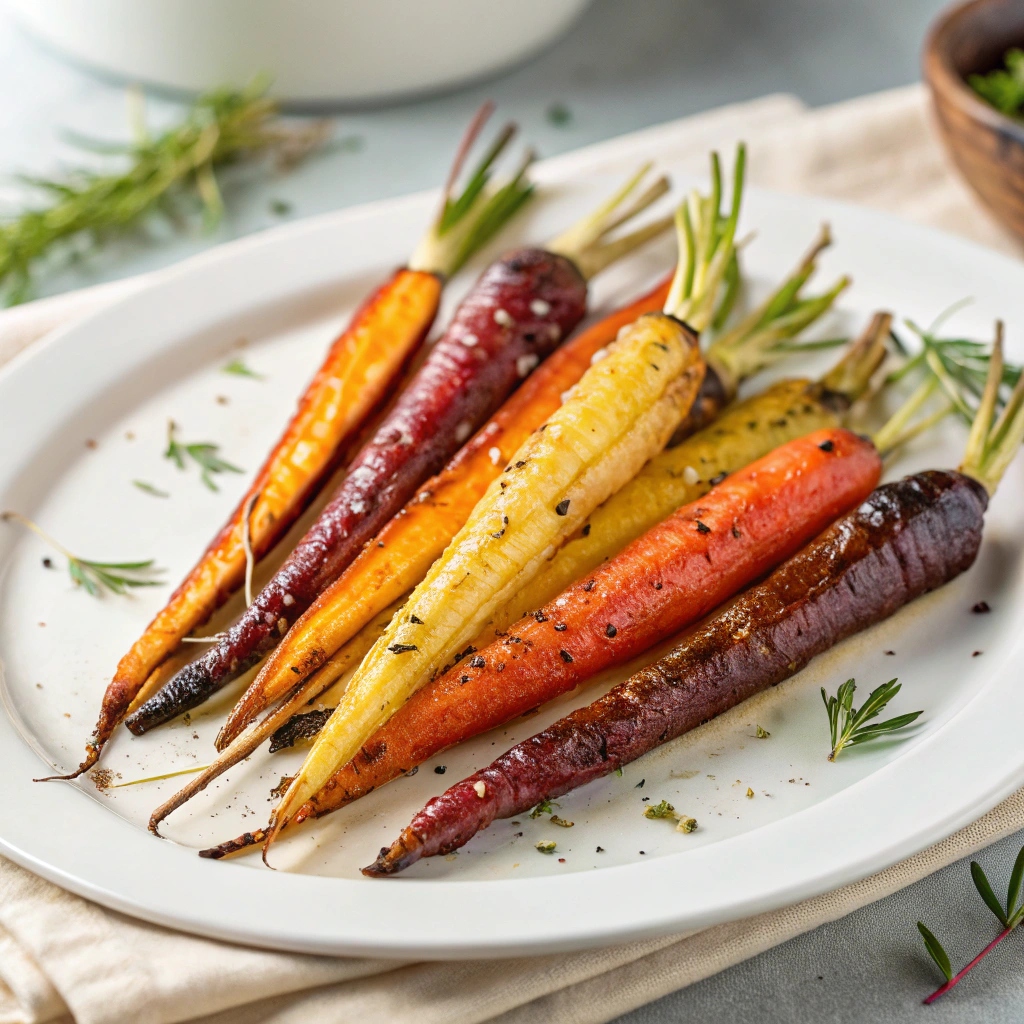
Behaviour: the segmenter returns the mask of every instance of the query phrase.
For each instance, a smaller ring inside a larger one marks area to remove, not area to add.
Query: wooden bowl
[[[1003,54],[1013,46],[1024,48],[1024,0],[970,0],[943,13],[932,28],[926,41],[923,62],[925,78],[931,92],[940,133],[956,166],[985,205],[1015,234],[1024,240],[1024,124],[1000,113],[975,94],[965,80],[971,73],[983,73],[1002,65]]]

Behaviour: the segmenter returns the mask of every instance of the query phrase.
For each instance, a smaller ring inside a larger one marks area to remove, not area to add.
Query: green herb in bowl
[[[1024,119],[1024,49],[1013,48],[1004,53],[1004,67],[995,69],[985,74],[972,74],[968,76],[968,83],[979,96],[1000,112],[1009,116]]]

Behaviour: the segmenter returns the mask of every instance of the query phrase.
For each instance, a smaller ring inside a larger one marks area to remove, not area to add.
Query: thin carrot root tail
[[[206,859],[219,860],[241,853],[263,843],[266,837],[266,829],[258,829],[253,832],[247,832],[234,839],[210,848],[199,851],[199,856]]]
[[[424,845],[408,826],[390,847],[383,847],[373,863],[362,869],[361,873],[368,877],[382,878],[397,874],[413,864],[423,857]]]
[[[98,762],[100,750],[96,750],[94,753],[90,753],[87,757],[76,769],[66,774],[57,774],[44,777],[34,778],[33,782],[66,781],[73,781],[91,769]]]

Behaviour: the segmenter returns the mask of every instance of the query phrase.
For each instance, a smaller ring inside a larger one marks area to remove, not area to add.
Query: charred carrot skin
[[[337,772],[297,817],[316,817],[358,798],[446,748],[505,723],[570,690],[598,672],[636,656],[662,638],[690,625],[801,547],[837,517],[865,498],[878,481],[882,463],[873,445],[841,428],[821,430],[786,444],[728,478],[702,498],[682,508],[487,647],[480,650],[414,696],[366,743],[352,762]]]
[[[225,526],[158,615],[119,663],[105,695],[85,766],[90,765],[149,677],[189,632],[206,621],[241,584],[244,575],[243,516],[256,494],[250,517],[250,534],[254,556],[259,560],[276,544],[342,461],[346,447],[387,394],[403,367],[425,338],[437,312],[443,281],[434,273],[399,269],[356,313],[345,331],[335,340],[281,438]]]
[[[787,679],[836,643],[886,618],[916,598],[947,583],[972,565],[980,546],[988,492],[972,478],[955,472],[929,471],[878,488],[857,510],[851,512],[664,658],[642,670],[592,704],[561,719],[427,804],[397,841],[363,872],[371,876],[393,874],[423,857],[455,850],[496,819],[522,813],[543,799],[551,799],[601,777],[720,714],[754,694]]]
[[[198,705],[270,650],[295,620],[354,559],[363,545],[399,510],[424,480],[438,471],[542,359],[548,355],[585,315],[587,283],[570,260],[543,250],[522,249],[491,265],[459,308],[451,324],[374,435],[351,462],[348,475],[309,532],[223,640],[173,678],[126,721],[130,730],[138,735]]]
[[[474,437],[464,445],[440,474],[425,483],[417,495],[389,522],[336,581],[321,594],[270,656],[266,664],[232,711],[217,741],[221,749],[264,709],[282,697],[327,660],[376,613],[417,585],[465,522],[477,502],[526,438],[560,406],[562,394],[580,379],[595,354],[613,341],[620,328],[663,306],[671,278],[667,278],[637,300],[607,316],[565,344],[534,372]]]

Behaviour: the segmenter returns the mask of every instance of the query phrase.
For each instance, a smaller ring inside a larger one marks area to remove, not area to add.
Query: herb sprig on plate
[[[912,712],[879,722],[874,721],[902,688],[895,678],[883,684],[872,691],[860,709],[853,709],[853,698],[856,687],[855,680],[851,678],[838,688],[836,696],[828,696],[825,689],[821,687],[821,695],[828,715],[832,746],[827,760],[834,761],[845,747],[867,742],[891,734],[908,726],[921,715],[922,711]]]
[[[210,442],[195,442],[187,443],[179,442],[176,437],[177,426],[172,419],[168,424],[168,446],[164,453],[164,457],[174,462],[178,468],[184,470],[190,461],[200,467],[202,481],[207,488],[216,493],[219,489],[213,479],[213,475],[229,472],[234,473],[242,473],[242,469],[219,457],[219,446]]]
[[[122,562],[102,562],[82,558],[73,554],[28,518],[14,511],[0,512],[0,521],[16,522],[33,532],[67,559],[68,571],[72,581],[92,596],[98,597],[105,591],[124,596],[131,589],[160,585],[165,581],[154,578],[164,570],[155,566],[154,560]]]
[[[1024,879],[1024,848],[1022,848],[1016,858],[1010,874],[1005,905],[1000,904],[981,865],[972,860],[970,867],[972,879],[983,901],[999,922],[1003,930],[957,974],[953,973],[949,957],[939,940],[920,920],[916,923],[929,954],[946,979],[945,983],[922,1001],[929,1005],[954,987],[1024,920],[1024,902],[1021,898]]]

